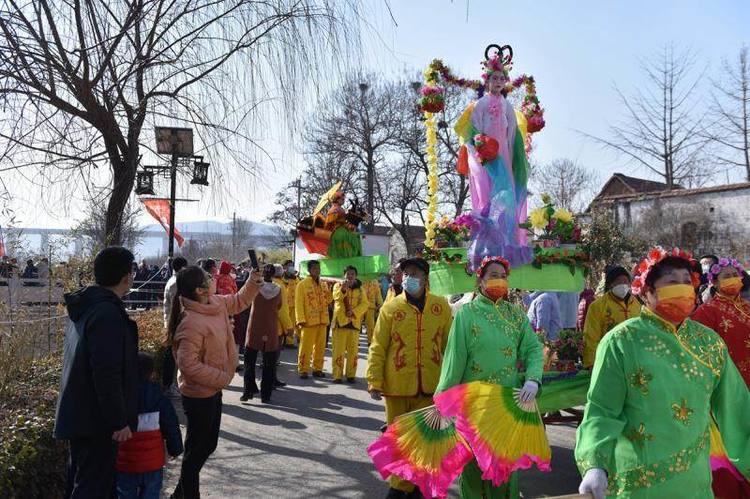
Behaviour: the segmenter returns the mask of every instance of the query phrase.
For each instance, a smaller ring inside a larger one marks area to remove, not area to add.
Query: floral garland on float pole
[[[444,110],[443,88],[437,84],[436,76],[429,68],[424,72],[425,84],[421,91],[422,96],[419,102],[419,109],[424,113],[426,129],[428,174],[428,206],[426,219],[425,246],[431,249],[435,246],[435,237],[436,217],[438,205],[438,171],[436,147],[437,143],[437,122],[435,118],[435,113]]]

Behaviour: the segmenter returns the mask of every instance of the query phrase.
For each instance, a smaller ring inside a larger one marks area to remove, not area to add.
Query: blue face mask
[[[419,292],[421,288],[421,283],[420,279],[413,277],[409,276],[405,276],[402,283],[403,288],[408,294],[412,296],[416,296]]]

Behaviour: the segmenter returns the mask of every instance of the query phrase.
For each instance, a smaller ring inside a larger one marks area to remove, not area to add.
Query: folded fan
[[[473,382],[456,386],[435,396],[434,401],[441,414],[445,417],[456,417],[456,430],[469,444],[483,473],[482,478],[493,482],[494,487],[507,482],[514,471],[530,468],[534,463],[542,471],[550,471],[551,450],[547,440],[543,424],[535,401],[521,403],[518,398],[518,390],[486,382]]]
[[[367,450],[370,457],[383,478],[387,479],[390,475],[394,475],[417,485],[425,497],[446,497],[448,489],[467,463],[472,460],[472,454],[467,444],[457,432],[452,418],[442,417],[434,405],[426,408],[411,412],[396,418],[383,435],[369,446]]]

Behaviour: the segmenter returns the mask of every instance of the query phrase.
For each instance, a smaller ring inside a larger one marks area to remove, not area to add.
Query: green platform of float
[[[373,256],[364,256],[344,258],[327,258],[317,259],[321,267],[321,277],[336,278],[343,278],[346,267],[351,266],[357,267],[358,277],[362,281],[366,281],[376,279],[380,276],[388,273],[390,269],[389,259],[384,255],[375,255]],[[308,274],[306,262],[314,259],[303,260],[300,265],[300,276],[305,278]]]
[[[584,288],[584,275],[581,268],[575,267],[575,273],[571,273],[570,268],[563,264],[543,264],[541,268],[536,268],[530,264],[512,269],[508,281],[510,288],[532,291],[541,290],[559,292],[581,292]],[[476,285],[476,275],[468,275],[466,271],[467,248],[445,248],[440,250],[445,256],[452,257],[461,255],[461,263],[431,262],[430,269],[430,290],[435,294],[445,296],[465,293],[473,291]],[[546,249],[547,253],[564,250]]]

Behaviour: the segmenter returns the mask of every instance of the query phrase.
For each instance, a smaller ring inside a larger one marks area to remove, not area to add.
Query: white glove
[[[602,469],[598,468],[590,468],[585,474],[579,486],[579,493],[584,494],[589,493],[593,495],[594,499],[605,499],[607,489],[608,481],[606,472]]]
[[[520,401],[525,402],[529,402],[534,400],[537,394],[539,387],[538,383],[534,381],[526,381],[520,391],[518,395]]]

